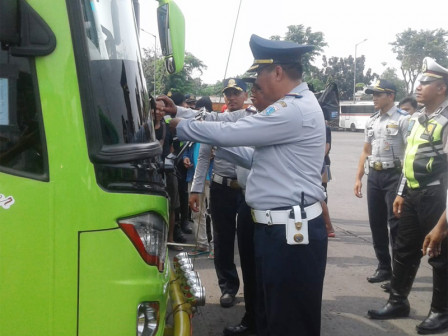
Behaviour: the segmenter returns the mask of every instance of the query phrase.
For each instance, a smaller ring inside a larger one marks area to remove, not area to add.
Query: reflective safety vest
[[[423,113],[417,113],[410,118],[408,131],[407,144],[405,152],[403,172],[407,180],[407,186],[412,189],[426,186],[431,183],[439,180],[446,171],[447,167],[447,161],[446,154],[443,150],[443,143],[442,134],[444,129],[448,123],[448,119],[440,113],[429,119],[425,118]]]

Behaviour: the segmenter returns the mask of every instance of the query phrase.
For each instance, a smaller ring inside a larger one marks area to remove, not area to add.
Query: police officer
[[[246,187],[246,199],[256,223],[254,231],[257,284],[257,335],[320,335],[322,290],[327,257],[327,235],[320,202],[325,198],[321,181],[321,174],[325,145],[325,124],[322,111],[316,98],[302,79],[301,55],[312,50],[312,46],[299,45],[291,42],[267,40],[252,34],[250,45],[255,61],[250,70],[257,73],[256,82],[262,95],[271,104],[260,113],[240,119],[233,123],[215,123],[173,119],[172,126],[177,125],[178,134],[181,138],[224,146],[254,146],[230,148],[226,151],[219,149],[216,157],[230,153],[228,157],[242,166],[250,169]]]
[[[404,157],[403,178],[398,190],[398,195],[394,202],[394,213],[400,217],[393,267],[393,274],[389,300],[383,308],[376,310],[369,310],[368,314],[371,319],[388,319],[409,316],[410,306],[407,299],[420,263],[422,255],[421,249],[425,236],[436,224],[441,217],[446,207],[446,184],[448,139],[448,69],[442,67],[432,59],[427,57],[423,62],[423,73],[419,85],[416,89],[416,100],[425,106],[421,111],[413,114],[409,122],[408,141]],[[433,268],[433,295],[429,314],[425,320],[417,326],[417,331],[421,334],[427,334],[436,333],[448,328],[448,253],[446,239],[441,244],[440,255],[430,254],[429,263]]]
[[[375,274],[366,278],[369,282],[374,283],[389,280],[391,276],[391,257],[389,251],[389,237],[388,222],[390,229],[390,240],[393,247],[398,225],[398,219],[394,216],[392,208],[401,171],[401,161],[403,157],[405,147],[408,122],[408,114],[394,106],[396,88],[394,84],[381,78],[375,85],[367,88],[365,92],[373,95],[373,101],[376,112],[367,122],[365,129],[365,141],[358,165],[354,190],[356,197],[362,197],[362,184],[361,180],[364,174],[364,165],[367,159],[369,167],[369,173],[367,183],[367,191],[368,211],[374,250],[378,261],[378,265]]]

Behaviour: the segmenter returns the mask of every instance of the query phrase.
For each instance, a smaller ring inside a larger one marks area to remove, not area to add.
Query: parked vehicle
[[[374,106],[372,101],[362,101],[358,102],[346,101],[341,101],[339,111],[339,127],[345,130],[349,130],[353,131],[364,130],[367,121],[375,111],[374,110]]]
[[[203,287],[196,288],[193,295],[180,284],[183,272],[173,273],[166,253],[168,206],[160,159],[161,147],[154,134],[150,111],[155,102],[147,91],[142,69],[138,33],[138,0],[0,0],[0,316],[0,335],[82,336],[117,335],[190,335],[191,306],[203,303]],[[161,43],[169,73],[182,69],[184,31],[182,14],[172,1],[160,1],[158,12]],[[166,325],[171,303],[175,306],[173,328]]]

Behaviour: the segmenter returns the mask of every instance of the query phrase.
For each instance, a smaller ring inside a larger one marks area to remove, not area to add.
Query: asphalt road
[[[427,316],[432,294],[432,272],[425,257],[422,262],[409,298],[411,305],[410,318],[385,321],[377,321],[366,318],[367,309],[379,308],[386,302],[388,295],[382,291],[378,284],[369,284],[365,278],[374,272],[377,264],[372,247],[370,230],[368,222],[366,198],[356,198],[353,193],[354,179],[357,165],[364,141],[363,133],[341,132],[333,132],[333,143],[330,155],[332,163],[331,167],[333,178],[328,185],[330,215],[336,232],[336,238],[329,239],[328,257],[324,289],[322,315],[322,336],[339,336],[356,335],[369,336],[392,335],[417,335],[414,327]],[[238,303],[232,308],[221,308],[219,304],[220,293],[213,263],[207,256],[201,256],[195,259],[195,268],[200,274],[203,284],[206,288],[206,305],[198,309],[193,321],[193,336],[220,336],[225,325],[238,324],[244,312],[243,287],[237,295]],[[239,268],[239,256],[236,248],[235,260]],[[188,235],[191,243],[195,235]],[[366,181],[364,177],[364,195]]]

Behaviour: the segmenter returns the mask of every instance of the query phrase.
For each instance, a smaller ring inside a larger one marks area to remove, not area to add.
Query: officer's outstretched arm
[[[356,197],[362,198],[362,178],[364,174],[364,165],[366,160],[369,155],[371,155],[372,148],[370,143],[365,142],[364,145],[358,164],[358,167],[355,180],[354,193]]]

